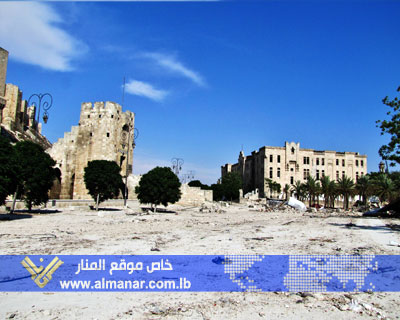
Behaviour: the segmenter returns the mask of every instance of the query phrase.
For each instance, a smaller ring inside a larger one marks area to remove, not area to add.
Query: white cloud
[[[10,53],[10,58],[22,62],[39,66],[43,68],[58,71],[67,71],[72,70],[71,60],[83,52],[87,49],[85,45],[75,39],[65,31],[54,25],[63,21],[62,18],[53,8],[46,4],[37,2],[0,2],[0,45]]]
[[[142,56],[154,60],[157,64],[171,72],[187,78],[194,82],[199,86],[205,86],[205,82],[201,75],[185,66],[173,56],[157,53],[146,53]]]
[[[168,93],[167,91],[163,90],[156,89],[151,85],[147,83],[141,81],[135,80],[130,80],[126,85],[126,91],[131,94],[146,97],[156,101],[161,101],[165,98]]]

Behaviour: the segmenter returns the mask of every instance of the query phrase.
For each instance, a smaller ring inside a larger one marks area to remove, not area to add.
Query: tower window
[[[111,136],[109,135],[111,134],[107,132],[107,137]]]

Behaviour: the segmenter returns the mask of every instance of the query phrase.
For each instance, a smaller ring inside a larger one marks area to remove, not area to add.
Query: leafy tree
[[[273,193],[280,193],[281,191],[281,186],[280,184],[276,182],[271,179],[267,178],[265,178],[265,180],[267,184],[270,191],[270,197],[272,197]]]
[[[309,198],[309,204],[310,208],[314,203],[315,205],[315,201],[316,195],[317,197],[320,192],[320,186],[318,181],[311,176],[309,176],[305,184],[304,183],[306,192],[307,191]]]
[[[234,200],[238,200],[239,198],[239,191],[242,187],[242,185],[243,185],[241,176],[236,172],[230,172],[228,173],[222,177],[222,183],[221,181],[223,194],[224,195],[226,199]]]
[[[290,195],[291,191],[291,186],[289,184],[285,184],[284,189],[283,187],[283,191],[285,194],[285,200],[287,201]]]
[[[381,202],[390,201],[394,198],[395,194],[396,191],[394,182],[393,182],[387,174],[384,173],[380,173],[376,175],[373,175],[372,181],[373,191],[374,195],[378,196]]]
[[[338,180],[337,185],[337,190],[339,194],[343,196],[344,199],[343,206],[344,209],[347,210],[349,206],[349,200],[350,196],[354,195],[356,191],[354,181],[350,178],[346,176],[343,176],[342,178]]]
[[[306,193],[305,186],[300,180],[297,180],[293,186],[292,184],[292,189],[295,195],[298,200],[303,201],[305,197]]]
[[[22,141],[15,144],[16,162],[19,166],[18,193],[25,202],[28,209],[31,210],[33,205],[40,205],[48,201],[48,193],[52,186],[55,175],[55,171],[53,167],[56,163],[43,149],[40,145],[30,141]]]
[[[324,176],[320,179],[321,187],[321,192],[324,196],[324,206],[327,207],[329,206],[329,202],[332,191],[331,188],[331,181],[329,176]]]
[[[7,139],[1,136],[0,137],[0,205],[4,204],[7,197],[15,192],[17,185],[18,168],[15,157],[15,151],[13,147]]]
[[[393,110],[388,111],[387,115],[391,116],[391,120],[380,120],[376,121],[377,125],[381,130],[381,135],[386,133],[391,135],[391,140],[387,145],[383,145],[379,150],[379,155],[385,160],[389,160],[391,166],[395,166],[396,163],[400,165],[400,111],[399,113],[400,105],[400,99],[396,97],[392,100],[389,100],[388,95],[381,101]],[[397,90],[397,92],[400,92],[400,86]]]
[[[166,206],[170,203],[174,203],[180,200],[181,194],[180,188],[181,184],[178,178],[172,171],[169,167],[156,167],[147,173],[143,175],[138,185],[135,190],[141,203],[149,203],[154,205],[154,213],[156,210],[157,205],[162,204]]]
[[[224,193],[222,184],[216,183],[218,184],[213,184],[211,185],[211,189],[213,192],[213,200],[215,201],[219,201],[223,199]]]
[[[392,171],[394,172],[390,172],[389,175],[390,178],[393,182],[395,186],[395,194],[396,196],[400,196],[400,171]]]
[[[361,201],[365,206],[367,199],[367,198],[370,194],[372,189],[372,186],[369,175],[366,175],[361,177],[357,180],[356,187],[357,194],[361,197]]]
[[[122,190],[123,183],[122,178],[120,172],[120,168],[117,163],[113,161],[101,160],[92,160],[94,161],[89,161],[87,165],[84,170],[84,179],[85,185],[89,193],[92,197],[96,203],[96,210],[98,210],[98,206],[100,202],[117,197],[119,194],[121,188]]]
[[[205,184],[202,184],[200,180],[193,180],[188,183],[188,185],[191,187],[199,187],[203,190],[210,190],[211,188],[211,187]]]

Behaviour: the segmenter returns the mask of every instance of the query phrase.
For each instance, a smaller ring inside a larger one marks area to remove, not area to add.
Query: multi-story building
[[[352,178],[355,182],[360,176],[367,174],[367,156],[354,152],[323,151],[310,149],[304,149],[300,148],[300,143],[286,142],[284,147],[275,147],[265,146],[247,156],[241,150],[237,164],[226,164],[220,168],[222,177],[229,172],[237,172],[241,175],[243,182],[244,193],[258,189],[261,196],[266,196],[268,188],[265,179],[270,179],[280,184],[282,188],[287,184],[292,185],[297,181],[305,182],[309,176],[319,179],[324,176],[328,176],[333,180],[337,180],[345,176]]]

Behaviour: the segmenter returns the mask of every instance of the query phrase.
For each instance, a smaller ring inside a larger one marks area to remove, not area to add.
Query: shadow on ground
[[[114,208],[103,208],[99,207],[98,210],[99,211],[122,211],[122,209]],[[89,206],[90,210],[94,210],[95,212],[96,208],[93,206]]]
[[[347,229],[369,230],[378,230],[386,232],[391,232],[391,230],[399,232],[400,230],[400,224],[392,224],[381,226],[369,226],[359,225],[352,223],[343,224],[339,223],[329,223],[330,225],[335,226],[336,226]]]
[[[0,214],[0,221],[5,221],[16,220],[21,219],[32,218],[32,215],[28,214],[12,214],[6,213],[8,214]]]
[[[175,211],[174,211],[162,208],[157,208],[156,211],[156,213],[169,213],[174,214],[177,212]],[[149,207],[141,207],[142,212],[146,212],[151,211],[149,212],[154,213],[153,210],[153,208]]]

